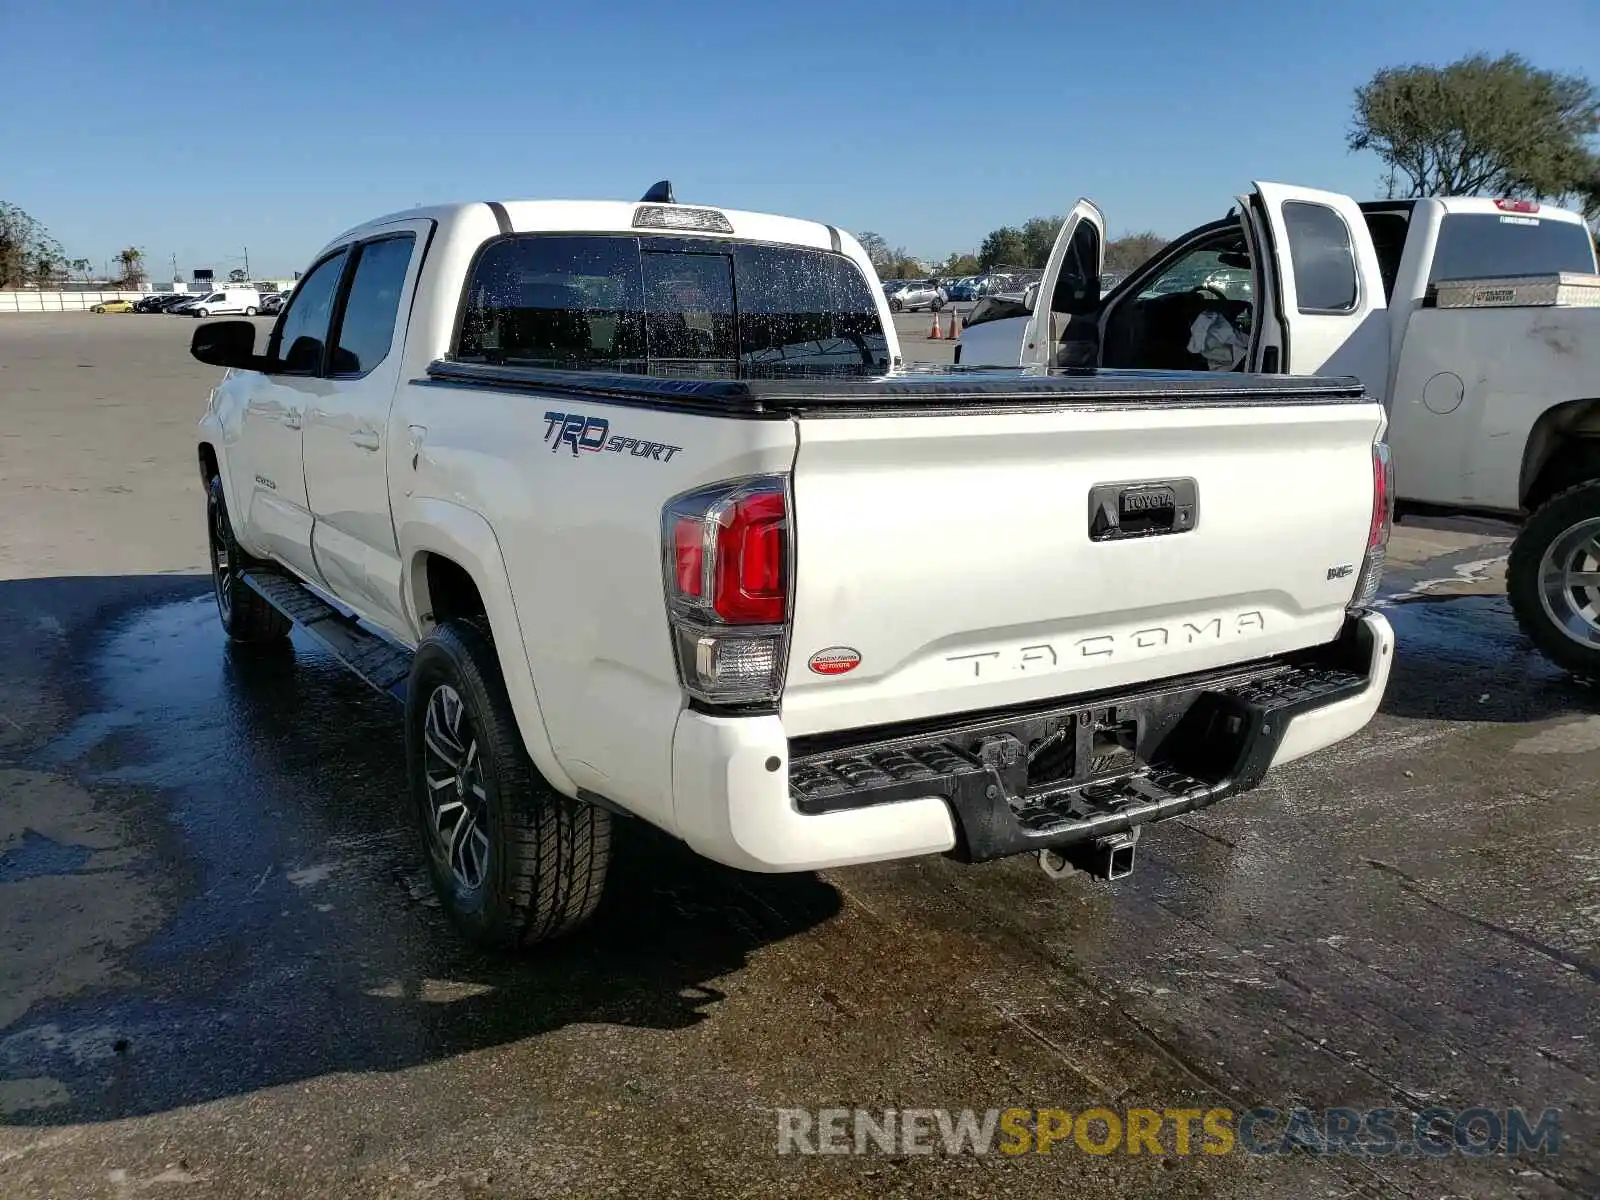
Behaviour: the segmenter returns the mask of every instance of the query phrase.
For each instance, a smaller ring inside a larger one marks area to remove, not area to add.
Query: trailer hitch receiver
[[[1046,848],[1039,851],[1039,865],[1050,878],[1060,879],[1076,870],[1081,870],[1101,881],[1113,881],[1131,875],[1135,861],[1135,851],[1142,827],[1136,826],[1129,830],[1056,849]]]

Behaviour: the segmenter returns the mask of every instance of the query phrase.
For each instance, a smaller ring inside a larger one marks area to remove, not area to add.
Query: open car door
[[[1358,204],[1347,195],[1275,183],[1256,182],[1253,195],[1238,197],[1259,251],[1256,322],[1250,361],[1252,369],[1273,373],[1356,377],[1379,399],[1387,403],[1389,376],[1389,337],[1387,304],[1378,257]]]
[[[1103,269],[1105,220],[1099,209],[1090,201],[1080,197],[1061,226],[1038,287],[1023,339],[1022,365],[1094,366],[1098,337],[1094,321],[1100,305],[1099,279]]]

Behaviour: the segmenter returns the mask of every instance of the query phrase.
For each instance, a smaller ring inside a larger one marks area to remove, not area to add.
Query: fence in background
[[[145,291],[51,291],[28,289],[0,290],[0,314],[23,313],[86,312],[93,305],[116,299],[135,300],[152,293]]]

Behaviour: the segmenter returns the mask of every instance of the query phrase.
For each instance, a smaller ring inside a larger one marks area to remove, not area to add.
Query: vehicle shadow
[[[274,654],[230,651],[201,581],[152,577],[143,586],[87,580],[0,584],[0,620],[44,597],[78,621],[59,660],[42,668],[70,711],[53,736],[0,754],[0,772],[20,813],[31,811],[25,789],[67,776],[86,810],[78,826],[126,830],[119,859],[98,843],[81,853],[33,854],[36,869],[6,878],[7,849],[70,839],[53,820],[44,831],[0,823],[0,894],[14,913],[54,905],[63,936],[21,939],[3,968],[32,1002],[0,1031],[0,1081],[26,1082],[49,1101],[0,1107],[0,1123],[41,1126],[143,1115],[342,1072],[393,1072],[495,1047],[512,1056],[539,1054],[537,1039],[575,1025],[682,1030],[705,1020],[758,952],[824,923],[841,910],[840,894],[816,875],[756,876],[716,866],[633,821],[619,821],[606,898],[592,925],[566,939],[513,957],[476,951],[452,932],[426,886],[407,812],[399,710],[304,642]],[[136,935],[117,941],[128,912],[148,914]],[[112,970],[87,969],[109,956]]]

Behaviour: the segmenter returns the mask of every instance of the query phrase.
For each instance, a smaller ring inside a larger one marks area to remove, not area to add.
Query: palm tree
[[[147,277],[143,261],[144,255],[141,249],[129,247],[120,251],[117,256],[120,267],[119,285],[130,287],[138,287],[143,285]]]

